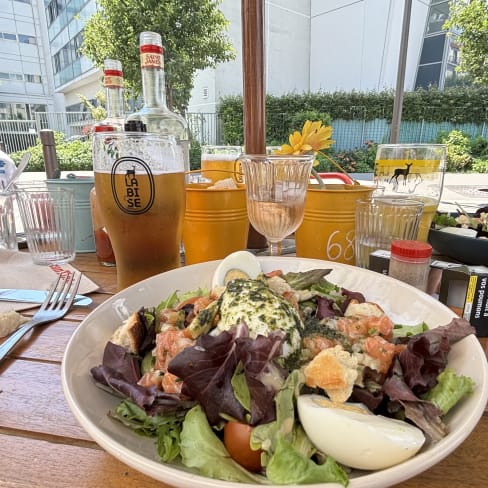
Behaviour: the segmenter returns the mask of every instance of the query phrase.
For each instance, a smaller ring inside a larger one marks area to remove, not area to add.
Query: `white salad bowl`
[[[129,314],[143,306],[155,306],[176,290],[187,291],[210,285],[214,271],[220,261],[213,261],[176,269],[142,281],[114,295],[88,315],[73,334],[67,346],[62,363],[62,381],[65,397],[75,417],[91,437],[103,448],[124,463],[153,478],[173,486],[185,488],[255,488],[255,485],[215,480],[194,474],[183,466],[161,463],[158,458],[154,439],[141,437],[108,416],[107,412],[118,404],[121,400],[97,387],[90,373],[91,368],[101,364],[103,351],[113,332]],[[378,488],[390,486],[417,475],[447,457],[474,429],[486,407],[488,396],[488,368],[485,354],[476,337],[471,335],[454,344],[449,355],[449,367],[473,379],[476,385],[473,393],[464,399],[447,414],[445,420],[450,432],[441,441],[424,448],[412,458],[398,465],[380,471],[351,473],[349,488]],[[362,292],[367,300],[377,302],[395,323],[412,325],[425,321],[431,328],[449,323],[456,316],[451,310],[430,296],[408,285],[378,273],[342,264],[318,260],[288,257],[259,257],[264,272],[278,269],[297,272],[317,268],[329,268],[333,270],[326,278],[330,281],[349,290]],[[323,483],[317,486],[329,488],[340,485]]]

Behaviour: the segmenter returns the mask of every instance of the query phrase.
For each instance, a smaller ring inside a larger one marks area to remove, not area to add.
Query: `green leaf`
[[[265,478],[251,473],[234,461],[230,456],[224,445],[209,425],[205,414],[201,406],[197,405],[188,412],[185,419],[181,433],[181,442],[180,446],[182,462],[186,467],[198,469],[199,474],[215,479],[227,481],[234,481],[246,483],[265,483]]]
[[[429,401],[438,407],[444,415],[452,408],[466,395],[472,393],[475,385],[474,381],[470,378],[463,375],[457,375],[451,368],[446,368],[437,378],[438,382],[436,386],[430,390],[427,394],[423,396],[423,399]]]
[[[320,465],[295,450],[289,442],[282,438],[277,441],[276,449],[267,466],[266,471],[267,478],[274,484],[306,484],[335,482],[347,486],[349,481],[346,473],[331,457],[327,457],[325,463]]]

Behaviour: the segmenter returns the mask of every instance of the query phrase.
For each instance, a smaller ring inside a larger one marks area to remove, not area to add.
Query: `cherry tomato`
[[[261,470],[261,450],[255,451],[250,448],[250,441],[251,433],[253,428],[247,424],[233,421],[228,421],[224,427],[224,444],[232,458],[238,463],[250,471],[257,472]]]

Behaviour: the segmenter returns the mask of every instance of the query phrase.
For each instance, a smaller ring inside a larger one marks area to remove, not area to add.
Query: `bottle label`
[[[104,73],[104,81],[105,87],[114,88],[123,88],[123,75],[122,71],[116,70],[105,70]]]
[[[153,45],[140,45],[140,50],[141,68],[164,68],[163,50],[161,46]]]

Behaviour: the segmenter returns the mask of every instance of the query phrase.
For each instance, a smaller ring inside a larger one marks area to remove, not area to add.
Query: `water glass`
[[[16,191],[16,195],[21,219],[26,236],[27,244],[34,263],[42,265],[60,264],[72,261],[75,256],[75,216],[74,191],[67,189],[48,189],[41,186],[20,188]]]
[[[179,267],[181,263],[180,250],[185,209],[185,165],[176,141],[174,137],[142,132],[99,132],[94,134],[93,155],[96,194],[103,221],[108,231],[115,257],[117,272],[117,286],[119,290],[156,274]]]
[[[16,231],[13,202],[15,197],[14,192],[9,192],[5,193],[0,191],[0,249],[17,249],[18,247],[16,235]]]
[[[369,269],[369,257],[371,252],[381,249],[390,251],[392,239],[413,240],[417,239],[420,221],[424,204],[420,201],[409,199],[390,197],[379,197],[370,199],[361,199],[356,202],[355,221],[355,252],[356,266]]]

